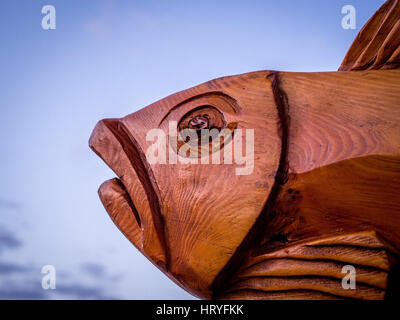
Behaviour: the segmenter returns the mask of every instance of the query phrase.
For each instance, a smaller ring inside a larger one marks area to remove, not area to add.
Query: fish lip
[[[114,162],[110,163],[104,158],[102,150],[96,150],[96,145],[98,138],[98,131],[105,130],[100,127],[104,127],[109,131],[119,144],[118,148],[123,152],[129,161],[132,168],[135,172],[141,185],[145,191],[150,208],[150,212],[152,217],[155,230],[160,240],[165,259],[165,263],[161,261],[154,261],[158,267],[164,271],[168,270],[170,258],[169,257],[169,251],[166,239],[166,235],[164,219],[160,207],[160,194],[157,185],[154,183],[155,179],[149,163],[147,162],[146,157],[140,146],[129,130],[124,124],[124,118],[112,118],[100,120],[93,131],[89,141],[89,147],[115,172],[132,204],[133,200],[126,187],[123,182],[123,176],[119,175],[115,169],[116,165]],[[145,229],[143,225],[141,228],[144,238]],[[134,207],[139,217],[141,216],[138,210]],[[143,249],[140,251],[147,256]]]
[[[120,177],[114,177],[115,180],[119,185],[123,191],[124,192],[123,194],[124,198],[132,211],[137,223],[140,229],[141,228],[142,228],[141,224],[141,219],[138,211],[126,187]]]
[[[98,195],[106,211],[111,219],[117,227],[138,250],[144,254],[143,247],[143,237],[144,231],[139,222],[135,213],[136,208],[133,204],[133,202],[128,192],[120,179],[114,177],[103,182],[98,189]],[[129,228],[125,227],[129,224]],[[120,223],[126,221],[122,224]]]
[[[93,130],[91,135],[89,139],[89,146],[92,151],[100,158],[116,173],[115,177],[109,180],[104,181],[99,187],[98,192],[100,198],[102,198],[101,193],[102,186],[108,181],[113,180],[118,184],[121,190],[119,191],[123,191],[123,196],[126,202],[129,206],[132,212],[139,227],[143,233],[142,223],[139,212],[134,204],[134,202],[131,196],[122,180],[122,175],[117,174],[113,164],[108,163],[101,151],[100,151],[95,147],[98,138],[97,136],[98,132],[98,128],[102,123],[106,126],[117,140],[118,140],[114,133],[111,129],[112,123],[120,120],[116,119],[103,119],[98,122]],[[115,217],[110,217],[114,220]]]

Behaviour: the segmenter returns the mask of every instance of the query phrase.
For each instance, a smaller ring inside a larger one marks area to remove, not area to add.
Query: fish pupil
[[[209,121],[207,117],[205,116],[196,116],[189,121],[189,128],[197,130],[206,129],[209,127]]]

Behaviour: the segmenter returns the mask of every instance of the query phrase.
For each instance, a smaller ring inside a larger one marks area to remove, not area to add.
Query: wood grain
[[[273,184],[281,153],[281,139],[278,126],[279,119],[272,92],[271,83],[266,81],[267,72],[258,72],[239,76],[222,78],[171,96],[135,113],[117,121],[115,125],[118,129],[104,137],[103,128],[111,120],[103,120],[93,134],[91,145],[116,173],[123,183],[142,220],[152,216],[148,203],[157,201],[163,221],[162,230],[150,229],[143,225],[143,234],[146,238],[148,232],[161,238],[161,233],[165,236],[169,259],[164,259],[168,272],[178,284],[197,295],[204,297],[211,297],[210,287],[214,279],[231,257],[252,226],[267,200]],[[160,127],[168,136],[169,124],[173,121],[178,124],[189,111],[202,105],[213,105],[224,116],[226,124],[235,123],[238,129],[253,129],[255,138],[255,160],[254,175],[236,175],[236,165],[228,164],[195,165],[182,163],[149,165],[146,159],[133,159],[128,142],[124,146],[123,141],[132,140],[143,154],[152,143],[146,140],[147,131]],[[146,192],[139,190],[144,180],[134,176],[134,162],[143,162],[159,194],[156,199],[150,199]],[[122,141],[114,141],[120,134],[118,130],[124,132],[128,137]],[[228,186],[230,191],[221,198],[221,194]],[[129,239],[137,235],[125,233]],[[126,230],[125,225],[119,225],[119,229]],[[114,148],[108,148],[109,143],[113,144]]]
[[[387,70],[383,71],[368,71],[344,73],[285,73],[281,75],[282,90],[286,93],[290,107],[288,115],[290,123],[289,136],[289,172],[298,173],[307,172],[319,167],[343,160],[374,154],[391,155],[400,153],[400,108],[398,108],[400,99],[400,70]]]
[[[391,266],[389,256],[384,243],[380,241],[375,232],[365,232],[330,237],[288,246],[277,250],[271,250],[265,253],[260,249],[252,251],[236,274],[225,287],[216,297],[220,299],[242,299],[248,295],[248,290],[260,294],[259,299],[269,299],[282,298],[284,293],[288,294],[287,299],[306,299],[304,295],[299,294],[292,296],[293,292],[307,293],[307,299],[324,299],[324,293],[329,295],[326,297],[361,299],[383,299],[386,293],[388,277],[388,272]],[[355,267],[357,283],[355,291],[343,288],[341,282],[344,276],[341,269],[347,265],[351,265]],[[257,300],[257,294],[252,298]]]
[[[365,70],[392,69],[398,69],[400,65],[400,4],[399,0],[389,0],[384,4],[366,24],[357,36],[345,57],[338,71]]]
[[[157,267],[184,289],[201,298],[234,299],[380,299],[394,295],[400,289],[394,279],[399,276],[400,232],[400,63],[400,5],[398,0],[389,0],[373,16],[354,41],[338,72],[300,73],[261,71],[216,79],[169,96],[123,118],[101,120],[93,131],[89,145],[118,176],[100,185],[99,196],[111,219],[127,238]],[[250,175],[238,175],[234,163],[204,163],[201,155],[177,154],[179,148],[172,145],[184,128],[196,127],[228,129],[230,139],[198,149],[214,151],[214,146],[219,144],[225,150],[235,142],[239,131],[254,130],[254,169]],[[152,163],[145,155],[154,142],[146,137],[154,128],[166,135],[167,163]],[[357,275],[357,290],[347,290],[341,286],[342,267],[353,264]]]

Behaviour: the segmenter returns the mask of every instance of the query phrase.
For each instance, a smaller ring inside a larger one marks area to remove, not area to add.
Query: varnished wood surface
[[[390,0],[386,2],[366,24],[357,36],[343,61],[338,71],[363,70],[394,69],[398,69],[400,65],[400,5],[399,0]]]
[[[339,161],[369,155],[391,155],[398,154],[400,150],[400,110],[399,106],[400,78],[400,70],[374,71],[351,72],[313,73],[281,73],[281,90],[287,95],[290,108],[288,116],[290,122],[288,160],[290,172],[297,173],[306,172]]]
[[[218,294],[217,299],[246,299],[249,290],[254,294],[253,298],[272,299],[281,299],[284,292],[290,296],[295,291],[302,291],[300,298],[319,299],[322,294],[334,298],[369,299],[383,299],[386,293],[389,270],[393,261],[385,243],[380,240],[374,231],[364,231],[363,232],[333,236],[292,245],[285,245],[282,249],[270,250],[265,246],[255,250],[250,251],[245,261],[238,271]],[[344,276],[341,269],[348,264],[354,267],[356,272],[356,290],[349,290],[342,287],[342,280]]]
[[[121,119],[103,119],[96,125],[89,142],[91,148],[108,164],[118,177],[104,182],[99,189],[101,201],[115,224],[134,246],[176,283],[198,297],[226,299],[384,299],[390,288],[400,290],[390,280],[400,252],[400,96],[400,71],[398,67],[398,54],[400,7],[399,0],[389,0],[365,26],[345,57],[339,72],[301,73],[262,71],[217,79],[172,95]],[[200,123],[230,129],[254,129],[254,172],[249,175],[237,175],[233,164],[150,164],[145,154],[152,142],[145,139],[150,129],[162,129],[169,142],[177,136],[169,136],[171,123],[177,131]],[[357,290],[344,290],[341,285],[342,267],[348,264],[354,265],[357,273]]]
[[[278,169],[281,150],[281,142],[279,132],[279,120],[271,87],[266,80],[267,72],[257,72],[239,76],[222,78],[171,96],[120,120],[114,125],[115,131],[109,130],[111,120],[103,120],[97,126],[90,142],[91,146],[116,173],[124,185],[141,219],[144,239],[142,251],[147,252],[144,248],[146,239],[155,239],[165,237],[167,254],[156,244],[151,252],[152,261],[159,265],[165,263],[167,271],[173,274],[177,282],[189,290],[206,297],[211,297],[210,287],[213,280],[230,258],[252,226],[265,203],[274,182],[274,172]],[[135,162],[147,163],[143,155],[151,142],[146,141],[146,133],[153,128],[161,128],[167,134],[170,120],[178,123],[186,113],[199,105],[214,105],[223,113],[227,124],[234,123],[241,129],[252,128],[255,132],[255,160],[254,174],[249,176],[236,176],[235,166],[227,164],[214,165],[168,164],[146,165],[146,169],[139,172],[144,176],[151,175],[148,182],[143,183],[146,179],[140,179],[133,168]],[[107,201],[111,209],[113,202],[112,198],[124,199],[120,192],[115,192],[114,182],[107,182],[100,190],[100,196],[107,195]],[[162,227],[158,233],[150,217],[155,215],[149,204],[156,201],[162,216]],[[131,241],[137,244],[137,232],[114,220]],[[145,184],[152,184],[151,188],[156,191],[157,196],[147,202],[148,197],[142,189]],[[143,157],[134,157],[131,152],[125,152],[128,147],[128,140],[135,141],[133,148]],[[229,184],[230,191],[221,198],[221,194],[226,188]],[[143,223],[149,219],[147,228]],[[125,132],[128,138],[121,139]],[[108,148],[109,144],[113,144],[114,148]],[[155,255],[162,250],[163,254]],[[123,146],[124,140],[127,146]]]

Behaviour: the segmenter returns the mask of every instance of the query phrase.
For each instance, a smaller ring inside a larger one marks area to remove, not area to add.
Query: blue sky
[[[112,223],[97,196],[98,185],[115,175],[89,148],[87,141],[96,122],[102,118],[124,116],[170,94],[218,77],[266,69],[289,71],[336,71],[359,29],[385,1],[381,0],[353,0],[207,1],[199,1],[47,0],[1,0],[0,5],[0,119],[0,151],[0,298],[77,299],[115,298],[138,299],[190,299],[194,298],[171,282],[130,244]],[[50,264],[57,269],[57,289],[44,291],[41,286],[41,267]],[[355,30],[344,30],[341,26],[341,8],[349,3],[356,8],[357,25]],[[43,30],[41,8],[49,3],[56,8],[56,30]]]

